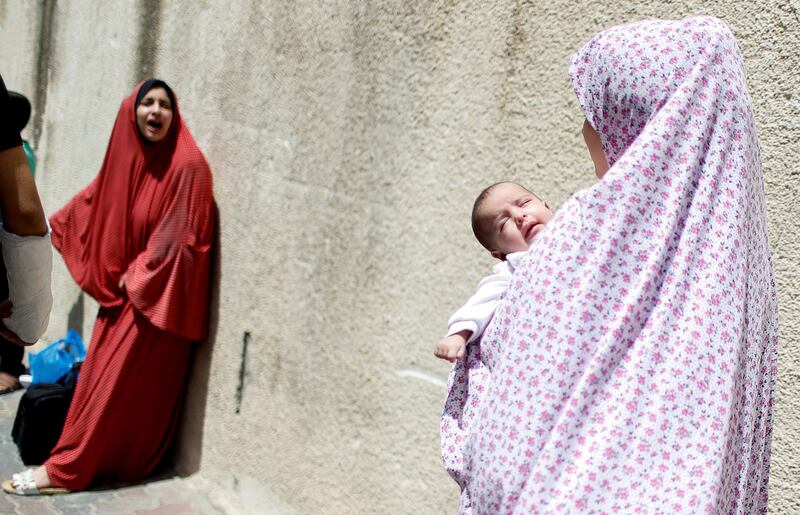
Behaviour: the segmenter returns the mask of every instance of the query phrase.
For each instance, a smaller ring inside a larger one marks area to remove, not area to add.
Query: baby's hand
[[[461,332],[443,338],[436,346],[434,350],[434,354],[435,356],[452,362],[463,358],[465,354],[466,342],[467,338]]]

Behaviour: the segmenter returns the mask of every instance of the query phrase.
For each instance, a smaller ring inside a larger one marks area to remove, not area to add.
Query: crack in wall
[[[32,127],[34,149],[38,149],[43,128],[51,66],[50,66],[53,47],[53,40],[56,0],[39,0],[39,16],[37,52],[38,56],[35,77],[35,86],[33,106],[35,110]]]
[[[241,406],[243,398],[245,380],[248,374],[246,367],[248,347],[251,335],[249,331],[245,331],[243,334],[242,343],[242,347],[240,365],[237,388],[235,397],[236,405],[235,413],[240,415]]]
[[[139,28],[137,51],[134,71],[136,75],[136,81],[143,80],[154,76],[157,62],[157,55],[159,48],[159,37],[161,30],[161,21],[162,9],[161,0],[141,0],[140,5]]]

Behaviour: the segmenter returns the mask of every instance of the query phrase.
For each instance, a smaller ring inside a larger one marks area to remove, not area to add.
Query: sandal
[[[43,495],[57,495],[70,493],[69,489],[58,487],[49,487],[37,488],[33,475],[33,469],[29,469],[21,473],[13,474],[11,480],[7,480],[2,483],[2,487],[5,492],[10,494],[30,496]]]
[[[22,387],[18,380],[14,379],[12,383],[5,379],[0,378],[0,395],[11,393],[21,388]]]

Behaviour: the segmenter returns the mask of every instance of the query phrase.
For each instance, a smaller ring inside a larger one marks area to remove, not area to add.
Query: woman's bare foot
[[[52,486],[45,466],[40,466],[34,469],[33,475],[36,485],[38,489],[46,488]]]

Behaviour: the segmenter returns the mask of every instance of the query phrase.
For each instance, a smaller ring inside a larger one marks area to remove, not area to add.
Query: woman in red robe
[[[84,489],[98,477],[135,481],[147,476],[162,457],[174,434],[192,342],[206,337],[208,313],[210,253],[214,236],[214,206],[210,168],[181,118],[173,91],[163,81],[149,80],[141,83],[120,107],[101,170],[96,178],[50,219],[53,242],[79,286],[100,304],[92,339],[60,440],[43,466],[17,475],[3,486],[12,493],[54,493]]]

